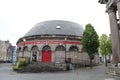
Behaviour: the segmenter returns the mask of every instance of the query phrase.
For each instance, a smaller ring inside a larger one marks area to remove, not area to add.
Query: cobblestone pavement
[[[120,80],[120,77],[114,76],[107,74],[107,72],[104,66],[99,66],[92,68],[94,69],[87,68],[74,70],[66,72],[62,72],[50,73],[22,73],[24,74],[13,72],[12,69],[12,64],[0,64],[0,80]]]

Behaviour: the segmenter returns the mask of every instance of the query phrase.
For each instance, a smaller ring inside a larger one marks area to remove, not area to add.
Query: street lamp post
[[[23,59],[24,53],[24,48],[26,39],[25,38],[21,39],[23,40],[23,48],[22,57]]]
[[[67,52],[66,54],[67,50],[66,47],[67,49],[66,44],[67,37],[65,37],[65,58],[66,70],[69,70],[70,69],[69,64],[69,62],[67,58]]]
[[[67,62],[66,57],[66,42],[67,38],[65,36],[65,64]]]

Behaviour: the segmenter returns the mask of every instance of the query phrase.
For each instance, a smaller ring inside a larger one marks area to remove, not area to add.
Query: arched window
[[[69,50],[69,51],[73,52],[77,52],[78,51],[78,47],[76,46],[71,46]]]
[[[65,51],[65,47],[61,45],[56,47],[56,51]]]
[[[31,50],[34,51],[32,52],[38,51],[38,47],[37,46],[33,46]]]
[[[47,45],[43,47],[42,50],[45,51],[51,50],[51,48]]]

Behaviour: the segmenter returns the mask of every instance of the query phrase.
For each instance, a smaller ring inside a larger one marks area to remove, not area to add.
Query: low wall
[[[117,75],[120,76],[120,67],[110,66],[108,68],[108,73],[113,75]]]

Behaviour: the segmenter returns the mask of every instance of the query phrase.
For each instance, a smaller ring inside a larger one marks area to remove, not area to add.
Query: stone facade
[[[11,62],[12,61],[12,57],[14,46],[10,45],[12,44],[8,42],[10,41],[0,41],[0,61],[4,62],[8,61]]]
[[[120,27],[119,29],[120,25],[120,0],[99,0],[99,3],[104,4],[106,4],[106,12],[108,13],[109,17],[110,24],[111,36],[112,44],[112,48],[113,60],[112,58],[113,61],[112,62],[116,64],[117,63],[120,61]],[[119,18],[118,20],[117,18],[117,14]],[[117,13],[118,10],[118,15]]]
[[[74,23],[63,21],[46,21],[48,22],[43,22],[36,25],[23,37],[18,40],[17,45],[17,57],[24,57],[32,62],[43,62],[50,63],[63,64],[67,64],[65,63],[70,62],[72,64],[84,64],[89,65],[89,57],[86,52],[82,52],[82,43],[81,45],[82,34],[78,34],[81,33],[83,33],[82,27],[77,24],[77,26],[76,27],[76,23]],[[95,58],[94,63],[98,63],[98,57],[96,54]],[[58,24],[62,26],[57,27]],[[78,30],[80,32],[75,32]],[[57,29],[60,28],[61,27],[61,29]],[[44,30],[46,30],[47,28],[47,31]],[[40,29],[44,29],[42,30]],[[45,31],[43,32],[41,31]],[[49,35],[48,33],[49,31]],[[42,34],[44,33],[44,35]],[[70,27],[72,28],[69,28]]]

